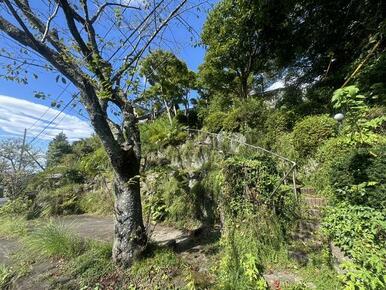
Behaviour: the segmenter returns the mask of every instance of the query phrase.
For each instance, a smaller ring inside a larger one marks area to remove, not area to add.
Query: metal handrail
[[[272,155],[291,164],[290,168],[283,177],[278,183],[271,194],[270,195],[268,199],[272,198],[277,191],[280,187],[280,186],[291,173],[292,173],[293,188],[295,196],[297,199],[296,180],[296,173],[295,171],[297,164],[296,162],[276,153],[262,147],[254,145],[249,144],[227,136],[216,133],[200,130],[196,129],[186,128],[187,131],[189,131],[201,133],[218,137],[223,137],[221,138],[227,139],[233,142],[239,143],[241,145],[255,149],[259,150]]]

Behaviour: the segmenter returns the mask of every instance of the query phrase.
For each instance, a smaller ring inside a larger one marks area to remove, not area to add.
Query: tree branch
[[[130,9],[141,10],[141,8],[124,4],[109,2],[107,2],[102,5],[101,5],[95,15],[91,18],[90,23],[93,24],[99,17],[104,10],[106,8],[109,6],[116,6],[123,7],[127,9]]]
[[[168,16],[161,24],[158,28],[153,34],[136,56],[129,62],[123,65],[118,71],[112,78],[113,83],[114,82],[118,80],[117,79],[121,78],[124,73],[126,72],[126,70],[130,68],[135,61],[140,58],[150,44],[158,34],[167,24],[176,14],[187,1],[188,0],[183,0]]]
[[[44,23],[38,18],[36,16],[32,11],[29,4],[28,0],[14,0],[18,8],[20,9],[31,24],[38,29],[38,31],[44,35],[46,29]],[[60,41],[56,33],[54,33],[47,29],[47,33],[46,37],[56,50],[60,52],[63,57],[66,53],[66,50],[64,46]]]
[[[69,28],[72,35],[79,46],[82,53],[88,60],[91,55],[91,50],[89,49],[81,36],[75,23],[75,16],[74,11],[70,5],[67,0],[59,0],[60,5],[62,8]]]
[[[54,11],[52,15],[48,18],[45,30],[42,37],[41,42],[45,43],[44,42],[47,36],[48,32],[50,28],[50,24],[53,19],[54,19],[58,12],[59,8],[59,4],[57,4]]]
[[[21,44],[30,48],[35,51],[41,55],[59,71],[69,79],[77,86],[80,88],[84,88],[83,82],[84,76],[82,76],[80,68],[72,63],[64,60],[60,54],[34,38],[33,35],[27,33],[21,30],[0,16],[0,29],[17,41]]]

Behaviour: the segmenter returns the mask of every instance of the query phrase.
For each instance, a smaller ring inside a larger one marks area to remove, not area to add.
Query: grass
[[[129,271],[129,276],[132,284],[135,285],[136,289],[170,289],[174,288],[175,279],[186,274],[186,266],[178,256],[172,250],[164,248],[150,247],[144,258],[136,262]]]
[[[0,289],[7,289],[11,286],[12,280],[15,274],[14,273],[11,268],[8,267],[2,264],[0,264]]]
[[[0,219],[0,237],[3,238],[19,238],[27,235],[28,229],[28,222],[23,218],[19,217],[15,217],[1,216]]]
[[[77,236],[70,233],[63,225],[57,224],[50,222],[48,224],[38,228],[29,235],[24,238],[23,241],[26,247],[32,252],[36,254],[50,257],[69,258],[74,258],[78,256],[83,253],[86,249],[86,244],[84,240]]]

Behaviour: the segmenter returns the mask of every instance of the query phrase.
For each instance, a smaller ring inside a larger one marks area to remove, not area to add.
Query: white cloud
[[[15,136],[22,136],[25,128],[29,129],[27,132],[28,137],[33,137],[39,134],[59,112],[58,110],[49,107],[24,100],[2,95],[0,95],[0,129],[7,134]],[[73,141],[90,136],[93,132],[92,128],[87,122],[83,121],[76,117],[63,112],[59,116],[53,123],[49,125],[39,138],[45,140],[50,140],[61,132],[65,133],[69,140],[69,141]],[[38,119],[44,114],[41,120]]]

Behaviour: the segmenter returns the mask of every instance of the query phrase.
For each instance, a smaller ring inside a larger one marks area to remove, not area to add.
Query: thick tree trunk
[[[125,267],[129,267],[132,265],[133,261],[137,259],[146,247],[147,241],[146,231],[143,222],[141,202],[140,191],[139,169],[136,176],[131,173],[129,177],[116,175],[114,187],[115,193],[115,235],[113,247],[113,260],[118,264]]]

